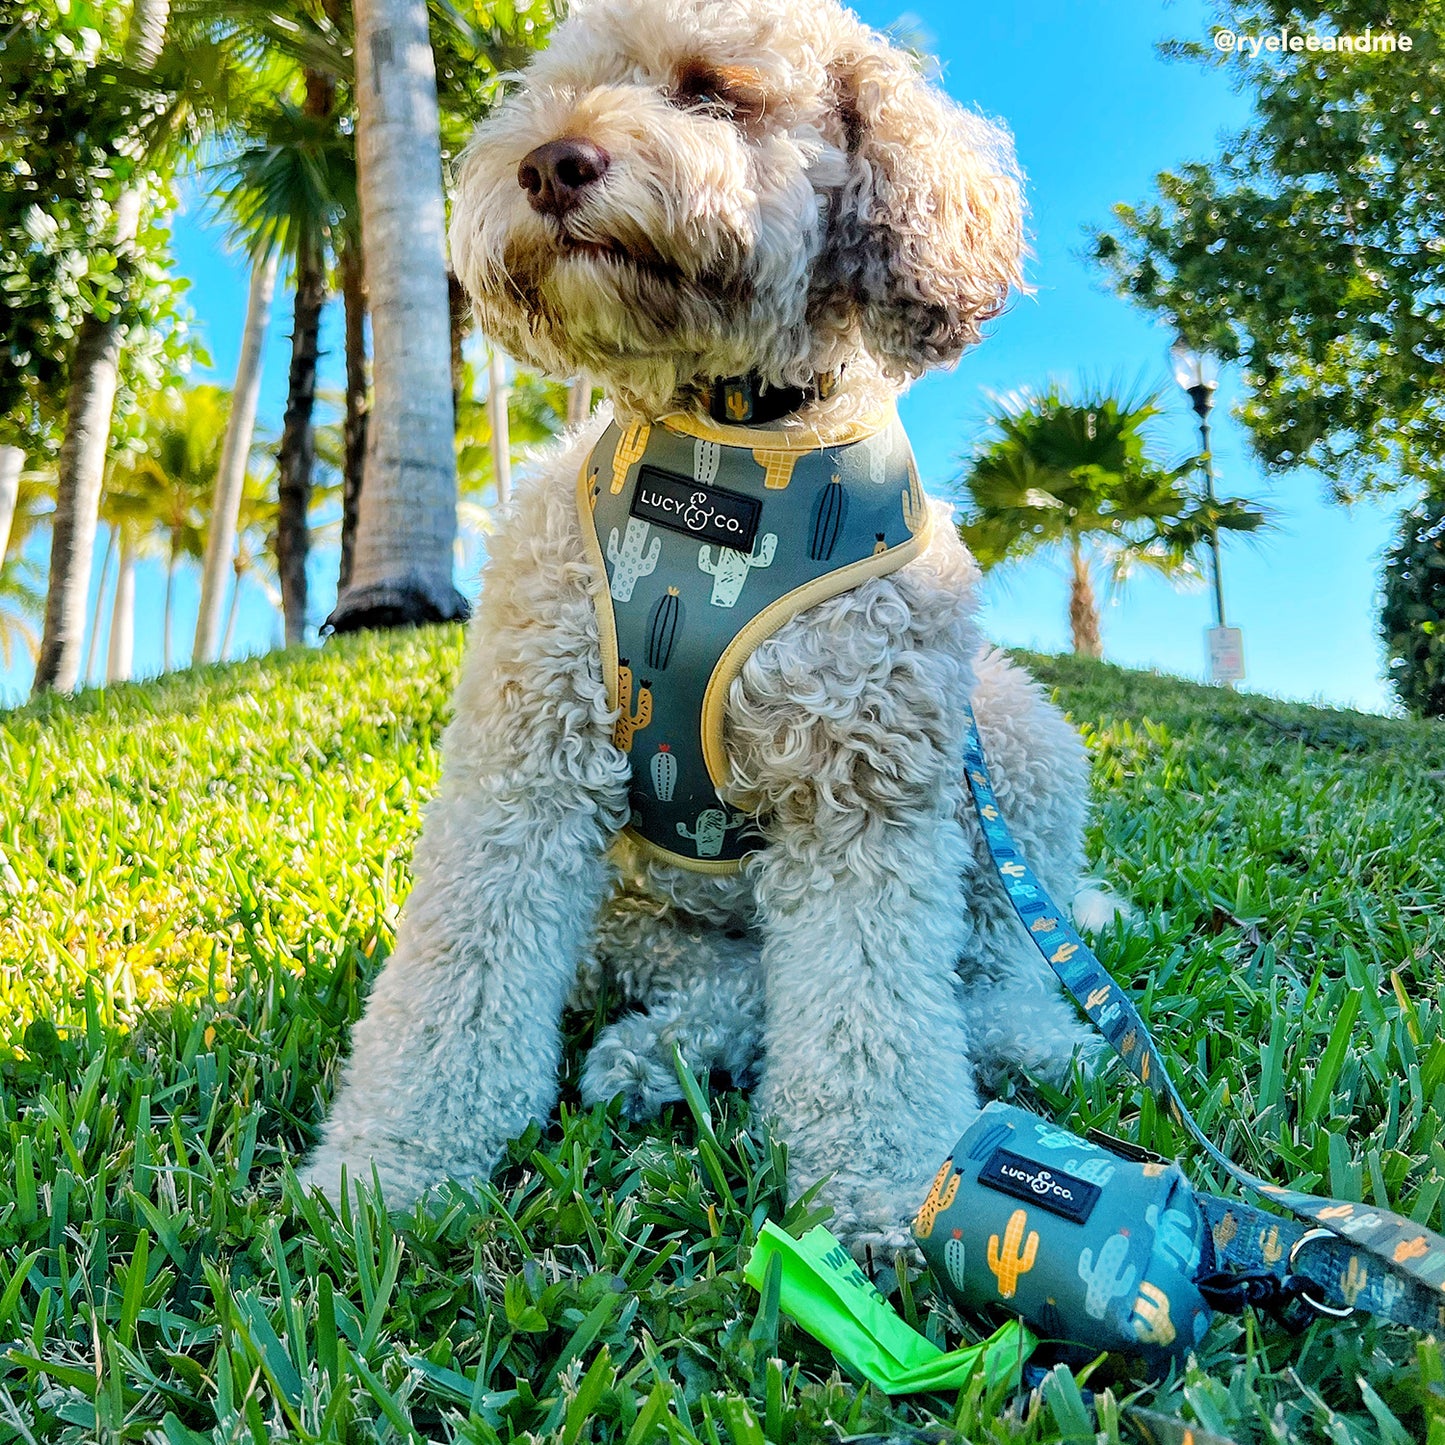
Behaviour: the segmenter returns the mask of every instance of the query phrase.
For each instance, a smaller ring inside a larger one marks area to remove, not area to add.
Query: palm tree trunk
[[[117,539],[117,528],[111,525],[107,530],[107,540],[91,616],[89,639],[84,669],[82,676],[84,683],[89,684],[93,678],[107,578]]]
[[[450,369],[455,427],[460,405],[463,380],[464,344],[471,320],[471,304],[465,288],[449,263],[447,273],[450,349]]]
[[[1071,548],[1071,578],[1069,614],[1074,654],[1096,659],[1102,657],[1102,647],[1099,614],[1086,554],[1079,539],[1073,538]]]
[[[488,411],[491,433],[491,455],[499,505],[505,505],[510,499],[512,487],[511,481],[509,405],[510,388],[507,383],[505,358],[494,345],[489,348],[488,382]]]
[[[0,446],[0,567],[4,563],[7,553],[19,491],[19,482],[26,454],[17,446]]]
[[[220,660],[227,660],[230,654],[239,607],[240,592],[245,569],[238,562],[233,564],[232,573],[233,579],[224,632],[219,655]]]
[[[573,380],[569,389],[566,422],[569,427],[579,425],[591,414],[591,400],[593,385],[590,374],[584,371],[578,374]]]
[[[118,316],[104,322],[89,314],[80,324],[72,357],[66,409],[66,431],[59,455],[44,628],[33,685],[35,694],[50,689],[71,692],[78,682],[101,491],[119,370],[121,328]],[[127,40],[127,63],[138,69],[150,69],[162,50],[171,0],[134,0]],[[138,229],[142,197],[139,189],[125,188],[115,201],[111,249],[119,255],[130,249]]]
[[[344,590],[351,578],[364,474],[369,404],[368,360],[366,342],[367,301],[363,259],[358,241],[352,240],[342,252],[339,263],[345,318],[346,412],[344,430],[343,507],[338,591]]]
[[[163,672],[172,671],[172,624],[174,581],[178,558],[179,547],[173,536],[167,563],[163,611]]]
[[[337,632],[463,618],[469,609],[453,582],[457,494],[450,368],[450,338],[437,93],[426,0],[355,0],[358,183],[369,295],[373,322],[375,387],[352,577],[330,620]]]
[[[131,539],[123,533],[120,540],[119,564],[112,611],[108,650],[106,676],[109,683],[127,681],[131,675],[133,659],[135,580],[135,559]]]
[[[320,316],[327,296],[322,258],[315,254],[298,259],[287,402],[278,457],[279,484],[276,541],[277,568],[282,592],[286,645],[296,645],[304,640],[308,602],[306,568],[309,545],[308,513],[311,495],[314,458],[313,413],[314,409]]]
[[[277,272],[278,253],[274,250],[253,265],[244,328],[231,404],[211,508],[192,662],[215,662],[225,586],[235,552],[237,523],[253,436],[261,376],[262,353]]]

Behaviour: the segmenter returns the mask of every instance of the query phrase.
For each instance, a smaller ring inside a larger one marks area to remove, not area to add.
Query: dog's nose
[[[587,187],[600,180],[609,167],[610,157],[600,146],[583,138],[565,137],[538,146],[525,156],[518,167],[518,183],[527,192],[531,206],[540,213],[561,216],[577,205]]]

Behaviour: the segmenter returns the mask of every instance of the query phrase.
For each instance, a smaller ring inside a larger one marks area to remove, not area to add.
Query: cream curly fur
[[[789,1146],[794,1192],[826,1176],[835,1229],[855,1244],[900,1243],[929,1177],[975,1113],[978,1085],[1020,1065],[1057,1079],[1093,1042],[1034,955],[991,874],[962,784],[962,705],[972,698],[1003,801],[1040,875],[1065,899],[1078,892],[1088,780],[1081,741],[1032,681],[982,641],[975,619],[978,572],[939,503],[929,548],[907,566],[803,613],[755,651],[731,689],[724,733],[733,770],[728,800],[764,817],[767,844],[736,877],[701,876],[641,860],[616,836],[627,817],[628,760],[614,747],[573,483],[601,417],[538,462],[496,537],[444,748],[445,774],[416,852],[416,882],[392,956],[376,983],[307,1178],[336,1195],[343,1167],[365,1179],[375,1165],[391,1203],[404,1203],[444,1177],[485,1178],[510,1139],[554,1105],[564,1000],[591,997],[604,979],[634,1008],[601,1034],[584,1067],[583,1094],[645,1116],[678,1094],[671,1053],[748,1083]],[[872,409],[926,369],[954,361],[1020,281],[1021,193],[1006,135],[927,84],[909,59],[831,0],[584,0],[477,136],[458,173],[451,246],[484,330],[513,353],[552,373],[593,372],[624,416],[693,407],[712,378],[751,371],[780,386],[844,366],[840,390],[786,425],[820,424]],[[518,164],[536,145],[571,135],[604,147],[611,165],[564,220],[537,214],[518,182]]]

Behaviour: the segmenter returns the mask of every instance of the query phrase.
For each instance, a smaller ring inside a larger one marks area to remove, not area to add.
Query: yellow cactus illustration
[[[632,465],[641,459],[647,447],[651,428],[649,423],[634,421],[626,427],[616,446],[613,458],[613,472],[610,490],[613,495],[620,493],[625,484],[628,471]]]
[[[1134,1327],[1137,1337],[1143,1342],[1166,1346],[1173,1342],[1177,1332],[1170,1316],[1170,1303],[1166,1294],[1156,1286],[1146,1281],[1142,1283],[1134,1308],[1135,1318]]]
[[[1278,1226],[1271,1226],[1267,1231],[1261,1228],[1260,1237],[1261,1256],[1265,1263],[1272,1266],[1283,1257],[1284,1249],[1280,1241]]]
[[[1368,1272],[1362,1265],[1358,1255],[1352,1255],[1348,1267],[1340,1276],[1340,1288],[1341,1294],[1347,1304],[1353,1307],[1360,1294],[1368,1282]]]
[[[1222,1250],[1233,1240],[1238,1231],[1238,1223],[1233,1213],[1230,1211],[1225,1213],[1213,1228],[1213,1237],[1216,1248]]]
[[[1107,986],[1101,986],[1091,992],[1086,998],[1086,1008],[1091,1010],[1100,1006],[1109,999],[1111,992]]]
[[[1053,931],[1058,925],[1059,919],[1052,917],[1045,917],[1037,920],[1031,925],[1031,931],[1037,933],[1045,933]]]
[[[1017,879],[1024,877],[1027,870],[1022,864],[1014,863],[1005,863],[1000,866],[998,871],[1006,877]]]
[[[798,457],[797,453],[764,449],[753,449],[753,458],[764,470],[765,476],[764,485],[767,490],[782,490],[788,487]]]
[[[747,420],[750,413],[750,406],[747,398],[740,388],[728,387],[725,394],[725,408],[730,418],[736,422]]]
[[[1120,1042],[1120,1049],[1126,1055],[1131,1054],[1137,1041],[1137,1034],[1135,1029],[1131,1028],[1124,1036]]]
[[[980,812],[983,817],[991,821],[996,820],[999,816],[998,811],[993,805],[989,804],[980,809]]]
[[[1396,1245],[1393,1254],[1394,1261],[1402,1263],[1412,1259],[1424,1256],[1427,1252],[1427,1244],[1424,1236],[1418,1236],[1410,1240],[1401,1242]]]
[[[1060,945],[1051,957],[1050,961],[1054,963],[1064,963],[1069,961],[1077,951],[1077,945],[1067,942]]]
[[[930,1236],[940,1214],[950,1206],[957,1194],[962,1174],[953,1172],[953,1160],[951,1156],[944,1163],[934,1178],[930,1190],[918,1212],[913,1225],[916,1238],[924,1239]]]
[[[1151,1058],[1147,1053],[1142,1057],[1139,1073],[1141,1082],[1147,1083],[1149,1078],[1151,1063]]]
[[[1024,1243],[1026,1211],[1018,1208],[1011,1215],[1006,1227],[1001,1248],[998,1234],[990,1235],[987,1250],[987,1262],[989,1270],[997,1277],[999,1298],[1011,1299],[1016,1292],[1019,1276],[1033,1268],[1037,1256],[1039,1237],[1037,1231],[1030,1231]],[[1020,1254],[1020,1243],[1025,1246]]]
[[[1354,1205],[1350,1203],[1343,1203],[1322,1209],[1318,1213],[1318,1217],[1322,1219],[1339,1219],[1348,1218],[1354,1213]]]
[[[652,719],[652,695],[649,683],[643,682],[637,694],[637,709],[633,712],[633,672],[625,660],[620,663],[618,673],[618,695],[621,712],[614,727],[613,741],[624,752],[631,752],[635,734],[647,728]]]

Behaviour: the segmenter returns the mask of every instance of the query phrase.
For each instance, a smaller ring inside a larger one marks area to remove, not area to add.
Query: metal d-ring
[[[1327,1229],[1317,1227],[1308,1230],[1297,1239],[1291,1247],[1288,1259],[1289,1270],[1294,1280],[1294,1290],[1298,1297],[1320,1314],[1337,1319],[1348,1318],[1357,1311],[1354,1305],[1337,1306],[1324,1303],[1309,1293],[1303,1281],[1293,1274],[1297,1256],[1303,1246],[1315,1238],[1338,1239],[1338,1235]]]

